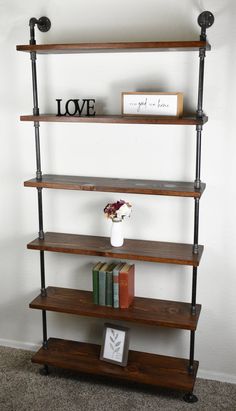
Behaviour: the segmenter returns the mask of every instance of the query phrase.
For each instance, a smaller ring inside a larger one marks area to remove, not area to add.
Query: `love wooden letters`
[[[84,115],[85,116],[95,116],[96,112],[95,111],[95,99],[70,99],[66,102],[65,106],[65,110],[63,114],[62,112],[61,105],[62,99],[56,99],[57,103],[57,116],[67,116],[65,115],[73,116],[77,115],[80,116]]]

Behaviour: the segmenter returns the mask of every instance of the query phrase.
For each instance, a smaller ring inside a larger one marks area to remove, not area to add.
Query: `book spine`
[[[99,304],[99,274],[98,270],[93,270],[93,301],[94,304]]]
[[[134,295],[134,266],[133,264],[127,272],[123,272],[121,271],[119,275],[119,286],[120,284],[119,292],[119,296],[120,308],[124,309],[129,307],[133,301]]]
[[[101,305],[105,306],[106,304],[106,272],[104,271],[99,271],[99,305]]]
[[[128,273],[124,272],[120,272],[119,279],[119,302],[120,308],[128,308]]]
[[[115,308],[119,308],[119,270],[116,270],[116,268],[113,272],[113,307]]]
[[[128,287],[128,306],[129,306],[133,303],[135,290],[135,265],[131,265],[129,272],[128,279],[129,284]]]
[[[113,288],[112,284],[113,282],[113,278],[112,271],[108,271],[106,274],[106,306],[108,306],[112,307],[113,297]]]

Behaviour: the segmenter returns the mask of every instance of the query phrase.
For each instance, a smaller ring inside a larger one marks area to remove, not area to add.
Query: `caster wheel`
[[[44,367],[40,369],[40,375],[47,376],[49,374],[49,370],[47,365],[44,366]]]
[[[183,398],[185,402],[190,403],[194,403],[198,401],[197,395],[196,397],[193,393],[186,393]]]

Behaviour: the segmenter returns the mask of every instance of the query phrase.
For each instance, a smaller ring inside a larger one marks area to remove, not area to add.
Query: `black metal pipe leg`
[[[41,276],[41,294],[42,296],[46,296],[47,295],[45,285],[45,268],[44,255],[44,251],[40,251],[40,260]]]
[[[47,333],[47,325],[46,316],[46,312],[44,309],[42,312],[42,317],[43,333],[43,348],[46,349],[48,348]]]
[[[199,75],[198,94],[198,102],[197,115],[199,118],[203,117],[204,114],[203,109],[203,99],[204,81],[204,77],[205,59],[206,53],[205,48],[200,48],[199,51]]]
[[[194,368],[194,355],[195,339],[195,331],[191,331],[190,334],[190,350],[189,367],[189,373],[192,374],[193,374]]]
[[[192,393],[193,392],[189,392],[187,393],[183,396],[183,400],[188,403],[194,403],[198,401],[198,400],[197,396]]]
[[[192,281],[192,294],[191,307],[192,315],[195,315],[196,313],[196,301],[197,283],[197,268],[195,267],[193,268]]]
[[[38,211],[39,229],[39,236],[40,240],[43,240],[44,238],[43,221],[43,213],[42,196],[42,188],[37,188],[38,194]]]
[[[46,311],[43,310],[42,312],[42,316],[43,332],[43,347],[46,351],[48,349],[47,332],[46,312]],[[43,368],[40,369],[40,374],[45,376],[49,374],[49,370],[48,365],[45,364]]]
[[[202,130],[203,129],[202,125],[197,125],[196,128],[196,166],[195,183],[195,187],[196,189],[200,189],[201,185],[201,148]]]
[[[195,200],[194,217],[194,239],[193,252],[194,254],[198,254],[199,248],[198,242],[199,236],[199,218],[200,202],[199,198],[196,198]]]
[[[35,132],[35,139],[36,157],[36,176],[37,180],[41,180],[42,178],[41,161],[40,145],[40,141],[39,126],[40,128],[39,122],[34,122]]]
[[[43,368],[41,368],[39,372],[40,372],[41,375],[46,376],[49,374],[49,369],[48,365],[45,364]]]

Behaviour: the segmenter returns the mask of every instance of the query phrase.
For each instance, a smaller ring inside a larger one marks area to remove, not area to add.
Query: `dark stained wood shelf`
[[[127,382],[132,382],[159,387],[164,387],[188,392],[192,392],[196,377],[198,366],[198,362],[194,360],[193,371],[192,375],[188,371],[189,360],[184,359],[140,352],[130,350],[129,353],[127,366],[123,367],[105,362],[99,359],[100,351],[101,347],[98,345],[52,338],[48,340],[48,349],[41,348],[32,358],[32,362],[35,363],[67,369],[81,373],[92,375],[102,376]]]
[[[193,245],[187,244],[141,240],[125,239],[123,247],[112,247],[110,244],[110,239],[106,237],[83,235],[68,234],[51,232],[46,232],[44,240],[36,239],[27,245],[28,249],[85,255],[92,255],[116,258],[119,259],[138,260],[162,263],[167,263],[184,265],[188,265],[196,267],[199,265],[203,250],[203,246],[199,245],[199,254],[193,254]]]
[[[152,124],[185,125],[203,125],[208,121],[208,117],[204,116],[200,118],[193,116],[176,117],[162,116],[157,117],[153,116],[133,116],[111,115],[80,116],[58,116],[54,114],[42,114],[37,116],[33,115],[24,115],[20,116],[20,121],[46,122],[73,122],[86,123],[104,123],[127,124]]]
[[[86,316],[91,317],[106,318],[114,320],[119,320],[128,321],[136,323],[154,326],[159,326],[190,330],[196,330],[201,308],[200,304],[196,306],[196,315],[191,315],[191,304],[187,303],[147,298],[139,297],[135,297],[133,304],[127,309],[120,309],[102,306],[94,304],[92,292],[65,288],[53,287],[47,287],[47,296],[41,296],[41,294],[30,303],[30,308],[56,312]]]
[[[35,51],[40,54],[58,54],[81,53],[86,53],[93,52],[91,53],[101,52],[105,53],[110,52],[136,52],[181,51],[199,51],[199,48],[204,48],[209,51],[211,48],[209,43],[205,41],[164,41],[160,42],[152,41],[147,42],[120,42],[98,43],[83,43],[61,44],[47,44],[25,45],[17,45],[16,47],[17,51],[31,52]]]
[[[187,197],[200,198],[205,188],[205,184],[201,183],[200,189],[196,189],[193,182],[162,181],[154,180],[133,179],[111,178],[92,177],[84,176],[50,175],[44,174],[40,180],[35,178],[24,182],[24,186],[29,187],[36,187],[56,189],[79,190],[105,192],[116,192],[125,193],[144,194],[157,195],[174,196]]]

